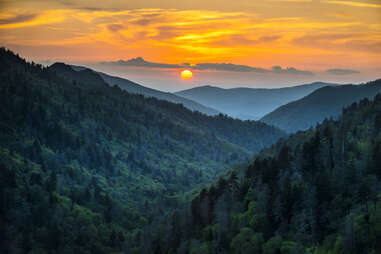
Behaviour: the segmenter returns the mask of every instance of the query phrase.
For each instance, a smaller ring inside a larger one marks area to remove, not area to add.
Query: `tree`
[[[241,228],[239,234],[238,234],[233,238],[230,246],[232,251],[232,253],[237,254],[260,254],[262,251],[262,246],[264,241],[261,233],[255,233],[252,229],[245,227]]]

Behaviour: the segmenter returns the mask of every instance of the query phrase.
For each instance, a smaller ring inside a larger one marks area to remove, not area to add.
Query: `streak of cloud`
[[[326,74],[327,73],[335,75],[347,75],[356,74],[360,73],[360,71],[349,69],[330,69],[326,70]]]
[[[20,0],[16,1],[0,0],[0,4],[5,5],[6,11],[0,12],[0,43],[5,46],[18,45],[13,48],[25,52],[35,60],[60,57],[96,63],[103,61],[115,61],[119,59],[130,59],[135,56],[143,56],[155,63],[199,63],[190,67],[200,70],[229,70],[239,74],[243,72],[253,75],[258,71],[266,74],[281,73],[288,73],[305,77],[324,72],[326,76],[335,77],[324,71],[332,66],[341,66],[344,61],[347,69],[361,70],[361,75],[366,75],[367,71],[380,70],[381,64],[381,30],[378,0],[359,0],[345,1],[333,0],[309,1],[267,0],[249,1],[245,0],[223,1],[217,5],[203,0],[176,1],[168,0],[134,0],[128,1],[118,0],[105,3],[93,0]],[[281,68],[270,69],[274,65],[284,66]]]
[[[350,6],[355,7],[360,7],[377,8],[381,8],[381,5],[379,4],[375,4],[363,2],[353,1],[346,1],[330,0],[326,0],[328,1],[323,1],[324,3],[335,4]]]
[[[22,14],[7,18],[1,18],[0,21],[0,25],[6,25],[11,24],[20,23],[32,20],[36,18],[37,16],[37,14]]]

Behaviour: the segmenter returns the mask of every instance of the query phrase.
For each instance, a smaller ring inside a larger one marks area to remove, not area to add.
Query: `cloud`
[[[164,40],[168,39],[173,38],[180,35],[182,31],[180,29],[170,26],[160,26],[156,28],[158,32],[156,35],[152,36],[153,39],[160,40]]]
[[[377,53],[381,52],[381,41],[379,38],[361,39],[366,37],[361,33],[322,33],[324,34],[310,35],[305,35],[294,39],[293,42],[297,45],[304,47],[311,47],[329,49],[337,51],[349,50],[367,52],[372,52]]]
[[[278,66],[273,66],[272,68],[272,72],[275,73],[286,74],[303,75],[313,75],[313,73],[309,71],[301,70],[299,70],[295,68],[291,67],[287,67],[286,69],[282,69],[282,67]]]
[[[254,45],[264,43],[274,42],[281,38],[283,36],[277,35],[268,35],[253,39],[251,39],[244,35],[240,34],[234,34],[232,35],[226,36],[226,38],[221,39],[223,40],[217,41],[215,43],[216,45],[225,46],[229,46],[233,47],[239,45]]]
[[[108,65],[115,65],[131,67],[136,67],[159,68],[163,68],[184,69],[184,68],[196,70],[215,70],[220,71],[243,72],[251,72],[268,73],[283,74],[306,75],[313,75],[313,73],[309,71],[303,70],[299,70],[292,67],[288,67],[284,69],[279,66],[274,66],[270,70],[262,68],[245,65],[240,65],[229,63],[198,63],[192,65],[188,63],[176,64],[162,63],[150,62],[145,60],[141,57],[139,57],[126,60],[122,60],[111,62],[101,62],[101,64]]]
[[[327,73],[335,75],[345,75],[356,74],[360,73],[360,71],[348,69],[329,69],[325,71],[327,72]]]
[[[160,14],[156,13],[151,13],[153,14],[141,14],[142,18],[138,18],[138,19],[131,22],[133,24],[141,26],[145,26],[149,25],[153,23],[157,23],[157,22],[161,21],[160,18]]]
[[[198,70],[217,70],[224,71],[243,72],[266,72],[266,70],[261,68],[253,67],[245,65],[238,65],[230,63],[199,63],[190,67],[193,69]]]
[[[328,1],[323,1],[323,3],[336,4],[345,5],[355,7],[360,7],[377,8],[381,8],[381,5],[377,4],[368,3],[353,1],[346,1],[330,0],[326,0]]]
[[[122,29],[125,28],[123,25],[119,24],[109,24],[108,26],[107,24],[107,29],[112,32],[117,32]]]
[[[134,58],[127,60],[121,60],[114,62],[101,62],[101,64],[112,65],[128,66],[133,67],[140,67],[159,68],[182,68],[187,67],[183,65],[173,64],[161,63],[149,62],[145,60],[141,57],[136,57],[138,58]]]
[[[345,47],[351,49],[365,52],[369,52],[380,53],[381,51],[381,40],[376,41],[362,40],[355,39],[353,40],[348,41],[345,43],[343,43],[343,47]]]
[[[6,25],[20,23],[30,21],[34,19],[39,15],[35,14],[20,14],[22,15],[17,15],[13,17],[8,18],[4,18],[0,19],[0,25]]]
[[[355,61],[360,65],[379,67],[381,47],[379,16],[369,8],[357,8],[355,12],[349,12],[354,8],[335,4],[320,3],[326,0],[312,1],[314,5],[329,9],[322,15],[319,8],[296,9],[292,8],[279,12],[279,1],[260,0],[265,4],[274,6],[268,12],[276,11],[270,15],[258,5],[251,11],[240,8],[234,8],[229,10],[203,9],[186,8],[171,8],[155,5],[144,9],[140,6],[132,7],[124,1],[115,1],[106,5],[99,3],[90,4],[91,0],[63,0],[59,3],[43,6],[40,2],[51,2],[47,0],[35,0],[32,4],[23,4],[24,8],[16,8],[21,1],[27,3],[31,0],[18,0],[16,4],[9,5],[6,12],[0,15],[0,31],[3,44],[44,45],[61,45],[67,48],[81,48],[86,52],[91,48],[96,50],[94,54],[86,56],[81,53],[81,60],[102,61],[128,60],[131,56],[144,56],[151,59],[165,59],[162,68],[167,68],[166,63],[181,63],[185,62],[196,63],[192,68],[197,69],[225,70],[239,72],[290,73],[304,75],[311,75],[308,71],[284,67],[291,66],[308,69],[328,65],[324,70],[334,66],[341,66],[342,61],[351,62]],[[22,23],[9,24],[13,17],[14,22],[29,19],[21,14],[38,13],[36,18]],[[39,58],[55,58],[56,51],[47,56],[43,51],[43,56],[35,54]],[[343,17],[331,16],[338,12],[351,15]],[[68,53],[67,59],[73,58],[78,59],[78,54]],[[281,65],[284,69],[271,69],[271,65]],[[377,4],[377,0],[363,0]],[[248,65],[240,66],[232,63],[243,63]],[[113,11],[105,8],[114,8],[119,10]]]
[[[97,7],[82,5],[77,1],[65,0],[57,0],[57,2],[66,7],[71,9],[89,11],[117,11],[120,9],[116,8],[102,7]]]

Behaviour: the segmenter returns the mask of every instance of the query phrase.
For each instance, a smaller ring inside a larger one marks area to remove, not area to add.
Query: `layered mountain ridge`
[[[177,92],[175,94],[195,101],[207,106],[214,108],[233,117],[239,118],[244,120],[248,119],[257,120],[266,114],[287,103],[299,99],[320,88],[326,86],[338,86],[338,84],[317,82],[309,84],[290,87],[268,89],[264,88],[236,88],[226,89],[210,86],[203,86]]]
[[[318,89],[310,94],[299,100],[291,102],[278,108],[260,119],[265,123],[276,126],[290,133],[300,130],[305,130],[309,128],[314,127],[317,123],[321,123],[326,118],[338,118],[342,112],[342,109],[355,102],[364,98],[372,99],[376,94],[381,92],[381,79],[364,84],[356,85],[345,85],[341,86],[325,87]]]

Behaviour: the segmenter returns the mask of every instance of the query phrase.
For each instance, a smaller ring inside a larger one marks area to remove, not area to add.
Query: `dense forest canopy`
[[[263,150],[244,171],[233,171],[229,177],[221,178],[209,188],[204,188],[188,207],[177,211],[165,219],[156,221],[153,227],[140,235],[140,240],[134,250],[138,253],[171,253],[186,253],[209,254],[213,253],[288,254],[313,254],[380,253],[381,247],[381,94],[377,94],[373,102],[365,99],[351,105],[343,110],[343,115],[338,121],[326,120],[315,129],[298,133],[280,141],[271,148]],[[147,233],[156,229],[156,236]]]
[[[0,51],[0,201],[0,245],[4,253],[114,253],[127,251],[139,233],[139,229],[153,221],[156,215],[164,215],[179,206],[193,195],[191,191],[198,188],[234,165],[245,162],[251,155],[286,135],[280,130],[260,122],[235,120],[224,115],[212,117],[186,109],[181,105],[128,93],[115,86],[111,87],[96,73],[90,70],[75,71],[65,64],[57,64],[49,68],[33,63],[28,63],[12,52],[3,48]]]

